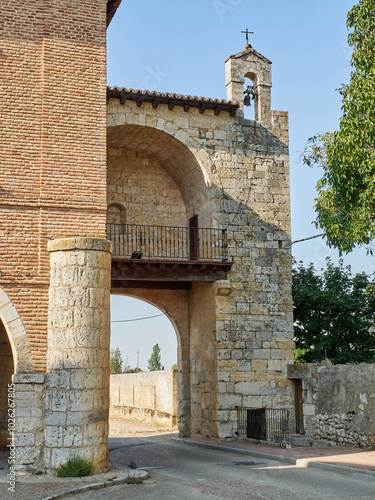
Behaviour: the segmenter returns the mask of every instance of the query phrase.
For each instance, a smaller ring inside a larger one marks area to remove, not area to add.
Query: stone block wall
[[[159,422],[163,421],[174,424],[177,422],[178,408],[177,385],[177,370],[164,370],[162,371],[142,372],[134,374],[119,374],[110,376],[110,408],[111,416],[128,416],[144,420],[148,417],[152,421]]]
[[[125,210],[125,224],[174,226],[184,227],[187,223],[185,208],[181,194],[173,180],[159,165],[156,161],[137,152],[119,148],[111,148],[108,153],[107,184],[108,195],[107,200],[108,205],[115,203],[121,204]]]
[[[327,440],[335,444],[343,445],[370,446],[375,445],[375,391],[374,387],[375,373],[375,364],[345,365],[322,366],[311,364],[301,364],[288,366],[288,377],[293,380],[298,379],[302,380],[303,413],[304,431],[307,437],[318,440]]]
[[[255,72],[263,68],[263,109],[256,122],[244,119],[240,110],[235,117],[224,111],[219,113],[212,109],[203,110],[195,107],[160,104],[156,107],[150,102],[138,103],[134,100],[109,99],[107,121],[109,150],[123,148],[149,157],[172,178],[181,193],[187,216],[198,215],[199,225],[226,229],[229,259],[234,261],[228,279],[213,283],[194,283],[188,292],[189,338],[183,361],[189,362],[191,434],[223,439],[235,436],[237,421],[235,406],[293,409],[292,383],[286,378],[287,366],[294,360],[291,262],[288,133],[288,116],[286,112],[274,111],[270,109],[270,62],[255,52],[239,55],[248,58]],[[241,59],[240,71],[245,71],[247,61]]]

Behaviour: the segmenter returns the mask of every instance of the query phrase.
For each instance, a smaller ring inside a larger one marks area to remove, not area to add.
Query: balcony
[[[112,274],[112,288],[142,287],[153,288],[189,288],[192,281],[213,281],[225,279],[232,263],[228,260],[226,230],[213,228],[135,225],[131,224],[109,224],[107,226],[107,238],[113,242]]]

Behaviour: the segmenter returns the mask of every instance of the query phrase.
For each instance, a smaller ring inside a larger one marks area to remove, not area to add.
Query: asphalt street
[[[140,485],[122,485],[65,497],[72,500],[85,500],[102,499],[121,500],[125,499],[144,500],[222,500],[340,500],[347,499],[366,500],[375,499],[375,480],[371,478],[325,471],[311,468],[301,468],[272,460],[213,450],[199,448],[172,441],[170,434],[152,437],[118,437],[110,439],[110,459],[113,466],[127,465],[132,461],[148,472],[150,477]]]

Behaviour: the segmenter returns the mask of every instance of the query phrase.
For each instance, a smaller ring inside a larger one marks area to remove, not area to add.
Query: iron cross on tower
[[[243,32],[246,36],[247,46],[251,47],[250,43],[249,45],[249,40],[248,35],[251,34],[255,34],[252,32],[248,31],[247,27],[246,30],[247,31],[241,31],[242,34]]]

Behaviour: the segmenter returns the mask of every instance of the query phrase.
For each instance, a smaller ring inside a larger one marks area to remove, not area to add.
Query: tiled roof
[[[167,104],[169,109],[173,109],[176,106],[182,106],[186,112],[192,107],[199,108],[200,113],[202,113],[207,109],[213,109],[215,114],[219,114],[221,111],[225,111],[229,112],[230,116],[234,116],[240,104],[233,102],[220,99],[209,98],[197,96],[184,95],[172,93],[164,93],[153,91],[133,89],[124,88],[115,86],[116,87],[107,87],[107,99],[112,98],[118,98],[122,104],[127,100],[131,100],[136,101],[137,105],[140,106],[145,102],[151,102],[153,107],[155,108],[160,104]]]

